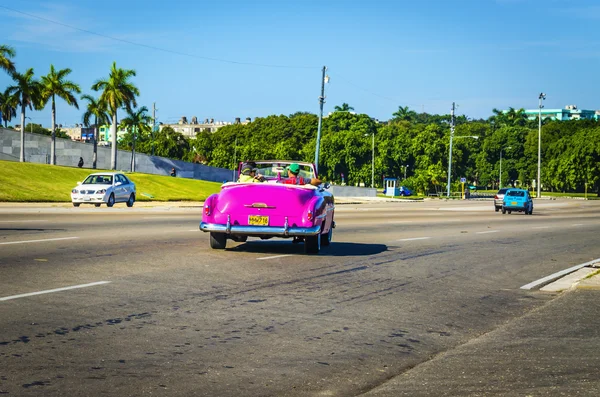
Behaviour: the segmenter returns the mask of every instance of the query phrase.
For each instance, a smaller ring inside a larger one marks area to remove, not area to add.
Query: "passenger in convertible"
[[[257,173],[256,163],[251,162],[243,163],[240,176],[237,182],[245,183],[262,182],[266,181],[263,176]]]
[[[281,181],[282,183],[286,184],[301,185],[305,185],[310,184],[314,186],[318,186],[323,182],[316,178],[304,178],[299,176],[300,170],[300,166],[296,163],[291,163],[287,168],[288,174],[288,178]]]

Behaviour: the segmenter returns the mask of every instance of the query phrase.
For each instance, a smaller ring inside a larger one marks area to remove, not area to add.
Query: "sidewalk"
[[[369,397],[428,396],[600,396],[600,313],[600,274],[580,282],[543,306],[491,332],[449,351],[440,354],[429,361],[421,364],[364,395]]]

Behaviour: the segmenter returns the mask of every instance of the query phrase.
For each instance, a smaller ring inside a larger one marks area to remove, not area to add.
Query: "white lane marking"
[[[568,268],[532,282],[521,287],[521,289],[531,289],[542,284],[552,281],[561,277],[564,275],[571,273],[581,268],[595,264],[600,262],[600,258],[588,262]]]
[[[583,224],[572,224],[571,226],[575,227],[578,226],[583,226]]]
[[[0,298],[0,301],[5,301],[20,298],[38,295],[51,293],[64,291],[69,290],[90,287],[110,283],[110,281],[101,281],[85,284],[72,286],[54,289],[35,292],[16,295],[3,297]]]
[[[20,241],[4,242],[0,243],[0,245],[21,244],[29,243],[44,242],[53,241],[68,240],[73,239],[77,239],[80,237],[66,237],[62,238],[43,239],[35,240],[28,240]]]
[[[12,221],[0,221],[0,223],[20,223],[37,222],[48,222],[48,220],[14,220]]]
[[[474,234],[482,234],[495,233],[500,231],[498,230],[491,230],[489,231],[485,231],[477,232]]]
[[[187,231],[191,232],[197,232],[201,230],[199,229],[192,229]]]
[[[408,238],[396,240],[399,241],[411,241],[422,240],[431,239],[431,237],[418,237],[414,238]]]
[[[408,223],[412,223],[415,221],[388,221],[385,223],[392,224],[399,224]]]
[[[259,260],[267,260],[272,259],[285,257],[292,256],[291,254],[286,254],[284,255],[280,255],[272,256],[257,258]]]
[[[548,229],[551,227],[547,226],[540,226],[536,227],[532,227],[532,229]]]

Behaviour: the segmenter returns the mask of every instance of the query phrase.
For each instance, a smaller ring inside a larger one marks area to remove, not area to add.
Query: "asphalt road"
[[[508,376],[501,388],[491,389],[472,381],[465,390],[455,376],[480,359],[483,368],[486,359],[477,352],[509,337],[511,327],[536,329],[536,314],[557,311],[556,324],[583,321],[562,295],[519,289],[525,284],[577,264],[599,258],[600,201],[537,201],[533,216],[494,213],[491,202],[435,201],[416,203],[380,203],[337,206],[333,244],[317,256],[303,256],[303,246],[286,240],[252,240],[243,244],[229,242],[226,252],[208,248],[208,235],[198,231],[201,208],[34,208],[0,208],[0,394],[19,396],[155,395],[209,396],[484,395],[517,390]],[[516,370],[528,354],[505,359]],[[566,348],[567,343],[555,338],[553,349]],[[525,388],[536,396],[535,380]],[[592,370],[589,365],[577,372],[578,376]],[[73,286],[77,288],[24,296]]]

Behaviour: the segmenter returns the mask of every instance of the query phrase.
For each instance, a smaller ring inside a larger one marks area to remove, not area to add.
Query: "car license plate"
[[[86,195],[83,199],[85,200],[83,201],[90,201],[91,199],[91,197],[87,196]]]
[[[517,202],[513,202],[515,201],[511,202],[511,205],[517,205]]]
[[[249,215],[248,223],[249,225],[266,226],[268,225],[269,217],[267,216],[255,216],[251,215],[250,217]]]

